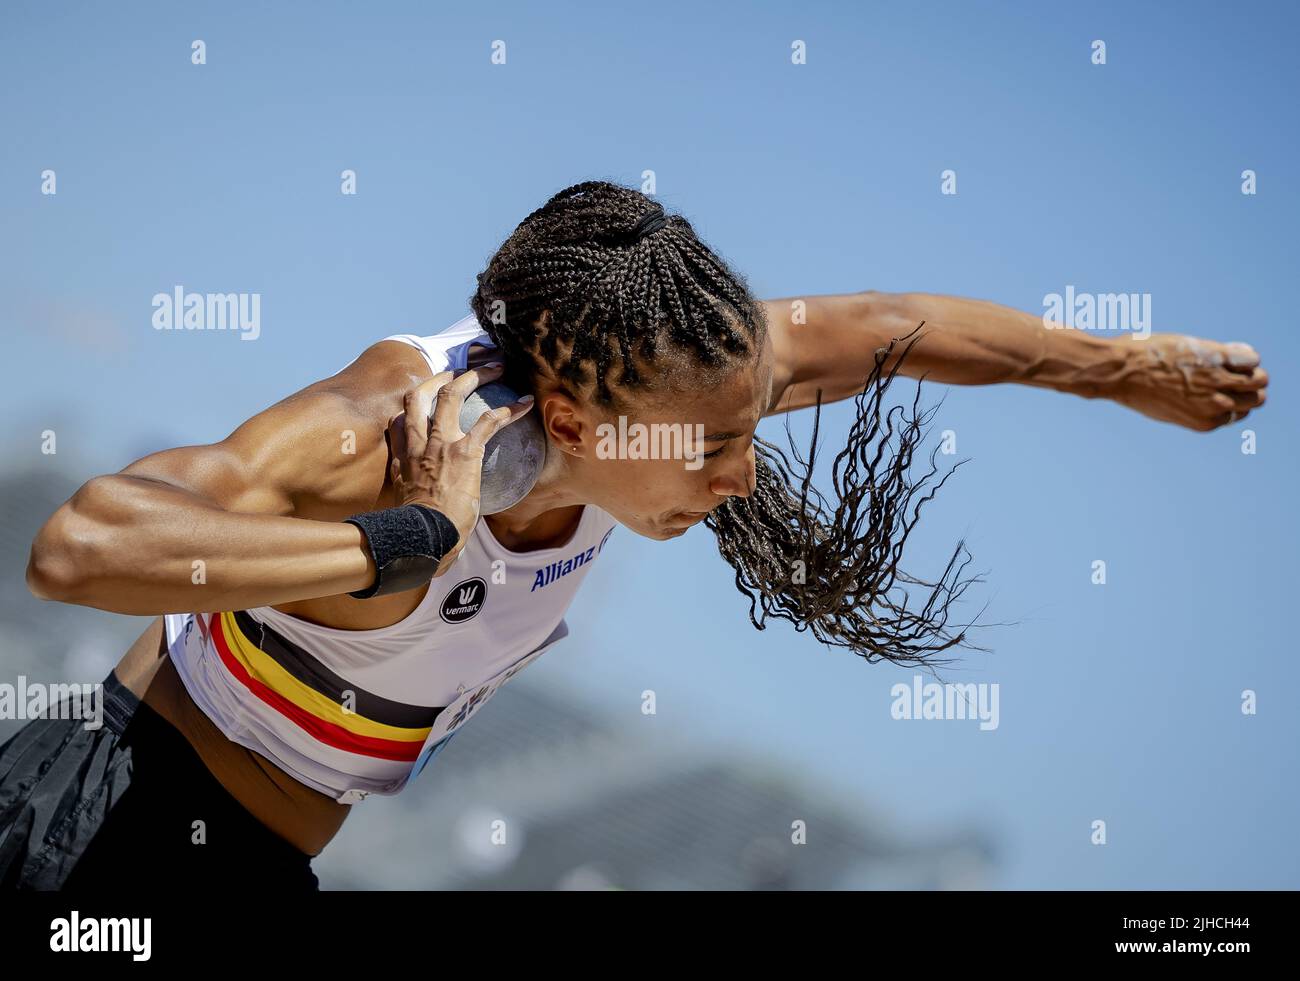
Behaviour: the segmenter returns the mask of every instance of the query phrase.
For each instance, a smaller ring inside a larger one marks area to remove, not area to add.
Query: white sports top
[[[616,523],[603,509],[586,504],[574,537],[565,545],[521,554],[504,548],[481,519],[451,569],[433,581],[419,606],[401,622],[375,630],[343,630],[310,623],[269,607],[214,613],[165,615],[169,655],[192,699],[229,739],[264,756],[304,784],[346,803],[401,790],[502,684],[569,633],[563,616],[592,564],[597,561]],[[494,346],[471,315],[434,336],[390,335],[421,350],[433,372],[465,367],[470,344]]]

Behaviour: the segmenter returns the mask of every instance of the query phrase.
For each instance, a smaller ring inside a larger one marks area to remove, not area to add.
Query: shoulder
[[[387,339],[372,343],[341,370],[300,389],[247,420],[218,446],[262,484],[276,487],[290,515],[328,519],[338,512],[347,515],[373,499],[386,480],[389,455],[386,436],[389,420],[402,411],[406,392],[432,376],[418,350]]]
[[[434,373],[418,348],[391,338],[385,338],[372,343],[342,369],[308,389],[353,398],[363,398],[370,394],[399,385],[414,387],[430,377]]]

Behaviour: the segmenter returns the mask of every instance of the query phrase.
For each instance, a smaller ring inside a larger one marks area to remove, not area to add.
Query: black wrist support
[[[356,599],[401,592],[431,581],[441,559],[459,542],[459,532],[447,517],[432,507],[416,504],[355,515],[344,520],[359,527],[364,533],[377,570],[375,582],[368,589],[349,593]]]

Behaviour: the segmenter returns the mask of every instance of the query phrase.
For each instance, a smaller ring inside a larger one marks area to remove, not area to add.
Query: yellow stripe
[[[222,629],[233,656],[241,662],[250,675],[305,711],[358,735],[400,741],[424,741],[432,727],[416,728],[395,727],[366,718],[354,712],[344,712],[341,705],[297,679],[247,638],[239,628],[232,612],[221,612]]]

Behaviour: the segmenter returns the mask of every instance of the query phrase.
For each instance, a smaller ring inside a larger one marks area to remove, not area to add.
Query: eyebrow
[[[743,434],[731,432],[723,432],[721,433],[707,434],[702,437],[702,441],[724,441],[739,438]]]

